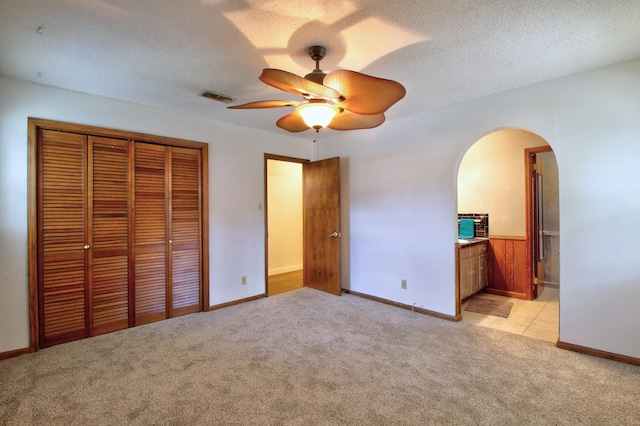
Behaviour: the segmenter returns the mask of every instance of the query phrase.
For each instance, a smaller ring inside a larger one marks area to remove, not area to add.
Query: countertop
[[[460,247],[465,247],[489,241],[489,238],[483,237],[475,237],[477,238],[465,239],[458,239],[458,243],[460,244]]]

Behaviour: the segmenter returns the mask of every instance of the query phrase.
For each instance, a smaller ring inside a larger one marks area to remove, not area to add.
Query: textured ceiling
[[[291,109],[259,110],[226,110],[227,105],[197,96],[204,88],[238,99],[234,104],[267,99],[298,99],[262,83],[257,78],[263,67],[273,67],[304,75],[315,67],[305,52],[309,45],[326,45],[328,53],[321,64],[322,70],[349,69],[402,82],[408,95],[386,113],[390,119],[614,63],[640,57],[640,0],[335,0],[307,0],[295,4],[289,0],[0,0],[0,74],[56,87],[186,112],[230,123],[282,133],[273,123]]]

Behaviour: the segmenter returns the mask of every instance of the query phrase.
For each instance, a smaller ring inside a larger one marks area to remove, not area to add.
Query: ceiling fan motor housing
[[[319,66],[319,62],[325,57],[326,53],[326,48],[322,46],[316,46],[318,45],[309,47],[308,53],[312,60],[316,61],[316,68],[310,73],[305,76],[306,79],[314,82],[318,84],[323,84],[324,79],[327,74],[322,71]]]

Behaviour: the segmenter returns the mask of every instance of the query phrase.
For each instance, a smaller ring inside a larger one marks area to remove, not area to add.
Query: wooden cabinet
[[[202,150],[198,149],[38,128],[36,154],[37,289],[39,346],[47,346],[202,310],[203,234]]]
[[[487,245],[486,241],[472,244],[460,246],[459,266],[460,300],[465,299],[481,290],[488,285],[488,276]]]

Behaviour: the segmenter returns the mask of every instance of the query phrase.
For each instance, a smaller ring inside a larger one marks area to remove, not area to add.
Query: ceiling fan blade
[[[295,101],[287,100],[266,100],[262,101],[257,101],[239,105],[226,107],[232,109],[254,109],[267,108],[290,107],[295,107],[299,105],[299,102]]]
[[[335,116],[327,127],[336,130],[346,130],[367,129],[376,127],[380,125],[385,121],[385,117],[383,113],[371,115],[363,115],[350,112],[346,110]]]
[[[304,131],[310,129],[299,114],[291,113],[280,118],[276,123],[277,126],[281,128],[290,132],[299,132]]]
[[[317,98],[334,100],[340,98],[340,93],[333,89],[296,75],[286,71],[276,69],[266,68],[259,77],[261,81],[271,86],[290,93],[299,95],[305,98]]]
[[[324,85],[333,88],[343,96],[345,100],[339,103],[344,106],[350,111],[358,114],[371,115],[380,114],[387,110],[394,104],[405,96],[406,90],[403,85],[395,81],[375,77],[353,71],[345,70],[338,70],[329,73],[324,80]]]

